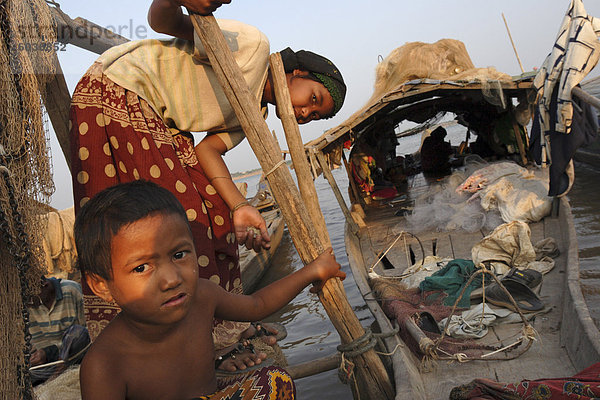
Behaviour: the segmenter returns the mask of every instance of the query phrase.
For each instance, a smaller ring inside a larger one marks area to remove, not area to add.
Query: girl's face
[[[332,96],[322,83],[310,79],[304,78],[308,75],[308,71],[294,70],[292,74],[286,74],[288,87],[290,92],[291,101],[296,119],[299,124],[304,124],[316,120],[328,117],[333,114],[334,104]]]

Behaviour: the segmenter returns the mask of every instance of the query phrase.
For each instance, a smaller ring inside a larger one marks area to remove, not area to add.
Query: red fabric
[[[152,181],[170,190],[178,199],[186,210],[190,223],[198,257],[200,277],[213,280],[229,291],[242,293],[238,257],[238,247],[232,227],[231,214],[227,206],[211,185],[197,161],[192,136],[186,132],[170,131],[145,100],[117,85],[102,74],[100,64],[95,63],[80,81],[73,94],[71,109],[71,147],[74,200],[76,214],[86,201],[103,189],[118,183],[141,179]],[[90,336],[94,339],[119,310],[117,304],[108,304],[94,295],[83,280],[82,284],[86,314]]]
[[[502,383],[487,379],[475,379],[471,383],[454,388],[450,395],[450,400],[473,399],[530,399],[534,400],[549,399],[557,400],[564,399],[576,399],[583,400],[600,398],[600,363],[596,363],[572,377],[531,380],[526,380],[516,383]]]
[[[396,197],[398,194],[398,192],[395,187],[388,187],[383,189],[375,190],[372,194],[372,198],[375,200],[383,200]]]

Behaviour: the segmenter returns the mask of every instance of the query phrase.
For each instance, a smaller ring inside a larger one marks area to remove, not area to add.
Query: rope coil
[[[354,371],[355,363],[354,363],[346,358],[354,358],[374,348],[379,343],[381,339],[395,335],[399,332],[399,327],[397,324],[392,331],[380,333],[373,333],[369,327],[365,328],[365,332],[362,336],[347,344],[343,345],[341,344],[337,346],[337,350],[341,353],[341,361],[338,370],[338,374],[341,381],[346,384],[352,380],[354,376]],[[392,353],[384,355],[390,355],[394,353]]]

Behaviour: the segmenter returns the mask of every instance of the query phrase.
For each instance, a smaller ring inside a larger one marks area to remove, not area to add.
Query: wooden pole
[[[69,126],[70,120],[70,108],[71,98],[57,55],[53,54],[55,71],[53,78],[47,82],[43,98],[44,104],[69,169],[71,171],[70,134]]]
[[[85,49],[97,54],[100,54],[114,46],[128,42],[130,40],[107,29],[82,18],[71,19],[68,15],[58,8],[54,7],[49,7],[56,23],[57,31],[57,41],[62,43],[69,44]]]
[[[572,88],[571,93],[587,103],[591,105],[597,109],[600,110],[600,99],[597,98],[584,91],[584,90],[579,87],[576,86]]]
[[[283,160],[276,144],[268,129],[266,123],[260,114],[258,101],[250,92],[239,68],[213,16],[202,17],[197,15],[191,16],[196,33],[202,42],[217,77],[236,114],[249,142],[263,169],[286,221],[291,236],[302,260],[305,264],[313,260],[324,250],[306,209],[300,201],[300,196],[289,171],[283,164]],[[345,296],[344,290],[340,280],[336,278],[328,281],[319,295],[325,309],[338,332],[343,343],[349,343],[364,335],[364,329],[356,317]],[[391,399],[395,394],[383,364],[377,354],[371,349],[354,359],[357,381],[361,388],[361,395],[371,399]]]
[[[521,70],[523,74],[525,72],[523,67],[519,56],[511,35],[507,22],[503,13],[502,12],[502,17],[504,21],[505,26],[514,51]]]
[[[320,165],[323,172],[324,177],[326,178],[332,189],[340,207],[344,215],[352,233],[355,234],[360,230],[352,217],[351,213],[346,204],[329,167],[322,152],[318,151],[316,154],[316,158]]]
[[[335,369],[340,365],[341,359],[341,354],[337,353],[303,363],[285,367],[285,369],[293,379],[298,379]]]
[[[314,185],[313,176],[310,170],[300,132],[295,116],[292,105],[284,68],[283,62],[279,53],[275,53],[270,56],[270,70],[276,99],[280,116],[284,130],[289,151],[292,159],[300,193],[313,223],[319,235],[319,238],[324,247],[330,247],[331,244],[326,225],[318,200],[318,196]]]

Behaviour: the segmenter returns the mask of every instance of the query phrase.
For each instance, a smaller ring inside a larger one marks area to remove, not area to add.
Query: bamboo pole
[[[197,15],[191,15],[196,33],[201,40],[217,77],[236,114],[249,142],[263,169],[286,221],[290,234],[303,262],[307,263],[315,259],[324,249],[320,241],[306,209],[300,201],[300,195],[287,168],[281,168],[283,160],[263,118],[260,114],[258,101],[250,92],[241,73],[213,16],[202,17]],[[356,317],[346,298],[341,281],[336,278],[328,280],[319,296],[325,309],[338,332],[343,343],[349,343],[364,335],[364,329]],[[371,349],[354,359],[358,384],[361,385],[361,394],[371,399],[393,399],[393,389],[386,371],[375,351]]]
[[[70,171],[71,169],[70,136],[69,128],[70,120],[70,108],[71,98],[57,55],[53,54],[55,71],[52,79],[48,81],[43,98],[44,104],[67,164]]]
[[[340,353],[337,353],[303,363],[285,367],[285,369],[293,379],[299,379],[335,369],[339,366],[341,359]]]
[[[319,238],[324,247],[330,247],[331,243],[324,218],[318,200],[318,196],[314,185],[313,176],[310,170],[300,132],[292,106],[283,63],[280,53],[274,53],[269,57],[270,65],[270,72],[273,82],[274,90],[280,116],[284,130],[288,147],[293,163],[297,179],[299,191],[313,223],[319,235]]]
[[[502,12],[502,16],[508,35],[514,51],[521,70],[523,74],[525,72],[519,56],[511,34],[506,20],[504,15]]]
[[[322,152],[318,151],[316,154],[316,158],[320,165],[324,176],[330,185],[332,189],[340,207],[344,215],[352,233],[355,234],[360,230],[352,217],[351,213],[346,204],[344,200],[341,192],[338,187],[334,177],[328,165]]]

